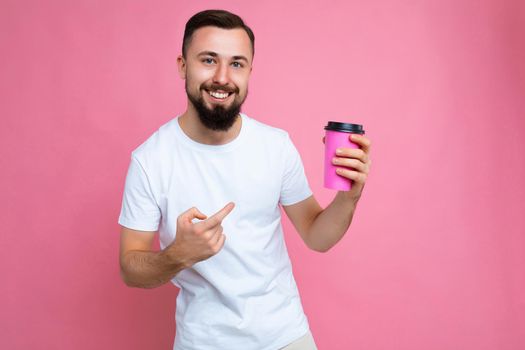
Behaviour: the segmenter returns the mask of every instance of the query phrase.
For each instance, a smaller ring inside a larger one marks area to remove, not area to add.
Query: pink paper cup
[[[359,145],[350,141],[350,134],[364,134],[365,132],[362,127],[362,125],[329,121],[327,126],[324,127],[325,131],[325,147],[324,170],[324,187],[330,189],[345,191],[349,191],[352,185],[352,181],[336,173],[337,167],[352,169],[352,168],[332,164],[332,158],[337,157],[336,153],[336,149],[340,147],[347,148],[360,148]]]

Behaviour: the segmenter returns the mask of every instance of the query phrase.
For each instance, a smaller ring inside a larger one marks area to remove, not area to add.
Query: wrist
[[[344,201],[346,203],[350,203],[355,206],[359,200],[360,198],[360,193],[359,195],[355,193],[352,191],[338,191],[336,198],[337,198]]]
[[[184,257],[182,252],[178,248],[175,244],[171,244],[163,250],[158,253],[161,257],[170,268],[174,270],[179,270],[187,268],[193,265]]]

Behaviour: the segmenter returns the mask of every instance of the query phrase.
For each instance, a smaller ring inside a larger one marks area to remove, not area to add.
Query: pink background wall
[[[329,119],[362,123],[373,143],[371,173],[349,233],[326,255],[308,251],[285,217],[286,240],[307,316],[320,349],[504,349],[525,349],[525,137],[525,7],[523,1],[273,1],[195,1],[191,4],[174,1],[0,1],[1,215],[0,349],[170,349],[175,333],[174,309],[177,289],[169,284],[154,290],[130,289],[120,281],[118,269],[119,228],[117,220],[130,152],[164,123],[186,108],[183,82],[175,73],[185,21],[198,10],[221,7],[241,14],[256,33],[256,55],[249,96],[243,112],[257,119],[289,131],[302,157],[312,189],[322,206],[328,205],[335,193],[322,187],[323,126]]]

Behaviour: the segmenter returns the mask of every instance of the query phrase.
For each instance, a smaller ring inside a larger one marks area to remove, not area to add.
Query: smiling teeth
[[[210,91],[210,95],[216,98],[223,99],[227,97],[228,95],[228,93],[221,93]]]

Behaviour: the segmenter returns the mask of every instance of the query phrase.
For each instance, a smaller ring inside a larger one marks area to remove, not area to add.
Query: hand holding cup
[[[371,144],[370,140],[364,136],[364,132],[361,125],[333,122],[329,122],[326,128],[326,136],[322,138],[325,145],[324,187],[344,191],[348,195],[355,198],[359,198],[366,182],[371,163],[370,156],[369,158]]]

